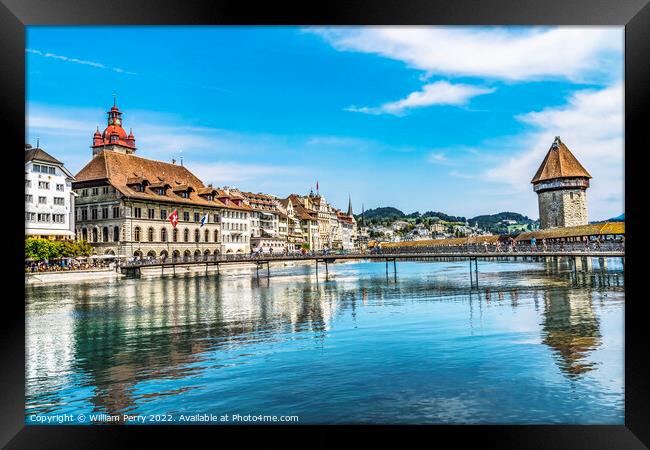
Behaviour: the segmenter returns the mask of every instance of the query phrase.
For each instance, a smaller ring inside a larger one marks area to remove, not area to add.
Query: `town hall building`
[[[122,257],[172,257],[189,259],[205,255],[231,254],[246,254],[250,252],[250,216],[252,209],[240,194],[206,185],[183,165],[136,157],[135,138],[132,131],[127,135],[122,125],[122,113],[115,104],[108,112],[108,124],[103,132],[95,131],[92,142],[92,159],[76,176],[72,187],[78,195],[75,210],[77,239],[89,242],[98,254],[110,254]],[[178,225],[174,228],[168,218],[176,210],[178,214]]]

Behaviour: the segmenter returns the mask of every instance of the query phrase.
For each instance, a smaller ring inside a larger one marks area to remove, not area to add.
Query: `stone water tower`
[[[591,176],[561,140],[557,135],[545,158],[531,181],[534,190],[538,195],[539,212],[541,229],[582,225],[588,224],[587,201],[586,190],[589,186],[589,180]]]

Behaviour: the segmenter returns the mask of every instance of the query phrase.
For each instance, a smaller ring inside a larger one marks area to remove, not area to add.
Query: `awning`
[[[59,230],[41,229],[25,228],[25,234],[31,236],[35,235],[56,236],[64,236],[73,237],[76,235],[72,231],[68,230]]]

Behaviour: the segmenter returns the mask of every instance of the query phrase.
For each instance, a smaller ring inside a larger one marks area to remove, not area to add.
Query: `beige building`
[[[252,208],[251,217],[251,249],[253,252],[268,253],[284,253],[287,249],[287,217],[278,210],[279,199],[271,195],[259,193],[255,194],[251,192],[242,192],[245,198],[245,202]]]
[[[91,243],[97,254],[112,254],[124,257],[163,257],[192,258],[207,254],[246,253],[250,251],[249,233],[250,207],[244,203],[242,195],[205,185],[183,165],[153,160],[135,156],[135,139],[131,133],[127,136],[121,126],[121,113],[115,105],[108,113],[108,125],[103,134],[96,132],[93,138],[93,158],[77,175],[72,187],[78,196],[75,208],[76,238]],[[175,229],[169,219],[175,210],[178,214],[178,222]]]
[[[541,229],[582,225],[588,224],[588,218],[586,190],[589,186],[590,175],[561,140],[558,135],[553,143],[546,156],[532,180],[533,188],[538,195],[538,201]]]
[[[318,213],[314,210],[309,196],[301,197],[295,194],[291,194],[287,199],[291,206],[292,215],[294,219],[294,224],[299,224],[300,233],[302,238],[302,244],[308,244],[309,250],[318,251],[322,249],[321,239],[319,229]]]
[[[287,250],[290,252],[294,252],[299,251],[306,242],[303,235],[300,218],[293,206],[293,203],[290,197],[279,200],[278,210],[280,211],[280,224],[282,225],[286,219],[287,237]],[[284,229],[281,225],[280,230]]]

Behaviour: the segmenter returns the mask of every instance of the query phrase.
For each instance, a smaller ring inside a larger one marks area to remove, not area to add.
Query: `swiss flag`
[[[174,228],[176,228],[177,225],[179,220],[178,219],[178,214],[177,210],[174,210],[170,215],[168,219]]]

